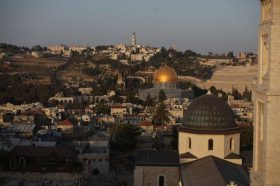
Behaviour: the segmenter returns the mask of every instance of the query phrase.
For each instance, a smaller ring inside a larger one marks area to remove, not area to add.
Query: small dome
[[[177,82],[178,80],[177,74],[174,69],[166,65],[165,65],[163,66],[162,66],[155,72],[153,80],[154,83],[164,83]]]
[[[192,129],[211,130],[228,129],[232,129],[237,127],[235,121],[235,117],[233,112],[226,102],[216,96],[207,94],[199,97],[194,100],[187,109],[184,113],[183,127],[185,128]]]

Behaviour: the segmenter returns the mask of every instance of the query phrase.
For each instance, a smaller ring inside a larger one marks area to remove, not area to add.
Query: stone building
[[[280,0],[261,0],[261,14],[259,32],[259,68],[258,77],[254,84],[253,98],[254,102],[254,137],[253,160],[253,168],[251,176],[252,184],[254,186],[273,186],[280,185],[280,179],[279,175],[280,169],[280,165],[278,157],[280,153],[280,128],[279,124],[280,118],[279,112],[280,98],[280,85],[279,81],[280,65],[279,61],[280,57],[279,53],[280,47]]]
[[[63,133],[73,133],[73,128],[74,126],[72,122],[67,119],[66,119],[62,121],[59,121],[57,124],[57,128],[62,130],[60,131]]]
[[[246,52],[239,52],[237,56],[238,59],[241,60],[245,60],[247,55]]]
[[[112,116],[116,116],[123,117],[123,116],[128,114],[132,114],[132,108],[130,107],[119,105],[114,105],[116,106],[112,106],[111,109],[111,114]]]
[[[239,185],[249,185],[250,181],[249,172],[242,165],[242,159],[240,155],[240,131],[235,122],[235,117],[231,108],[221,98],[208,94],[196,98],[190,105],[184,113],[183,123],[179,130],[179,138],[178,145],[180,160],[180,171],[181,183],[183,186],[210,185]]]
[[[118,74],[117,83],[118,87],[123,88],[127,87],[126,86],[126,84],[124,78],[123,79],[122,74]]]
[[[132,38],[131,45],[134,46],[136,45],[136,36],[135,32],[133,32],[132,36],[131,40]]]
[[[173,155],[173,164],[169,166],[170,161],[169,159],[172,151],[141,150],[135,158],[134,185],[157,185],[161,186],[168,185],[177,185],[176,181],[176,172],[180,178],[180,185],[185,186],[211,185],[224,186],[232,185],[247,186],[250,184],[250,178],[248,170],[242,166],[242,160],[240,154],[240,131],[235,122],[235,117],[233,112],[229,106],[220,98],[213,95],[204,95],[195,99],[190,105],[184,113],[183,124],[179,127],[178,146],[179,152],[177,156]],[[179,162],[176,166],[175,161],[177,158]],[[165,177],[167,172],[169,177]],[[172,183],[168,182],[172,179]]]
[[[3,156],[0,161],[1,167],[0,179],[2,180],[0,185],[55,185],[59,186],[66,185],[79,185],[86,184],[87,178],[81,173],[83,169],[82,164],[78,160],[77,152],[73,149],[67,146],[62,145],[60,146],[38,146],[16,146],[9,152],[7,156]]]
[[[11,171],[42,172],[72,172],[81,171],[82,168],[78,161],[77,153],[72,149],[68,147],[60,147],[54,146],[56,147],[38,146],[16,146],[9,152],[9,169],[7,169]]]
[[[178,156],[177,151],[163,150],[160,151],[151,149],[141,150],[136,151],[135,158],[134,182],[134,186],[144,186],[142,185],[149,186],[147,185],[154,186],[171,186],[178,185],[179,179]]]
[[[179,81],[178,80],[177,74],[174,69],[166,65],[164,65],[159,68],[155,73],[153,79],[153,88],[148,89],[144,90],[139,90],[138,93],[140,98],[144,100],[144,98],[145,100],[149,94],[151,98],[158,97],[160,91],[163,90],[166,96],[166,98],[189,98],[193,98],[193,91],[191,90],[185,90],[177,89],[175,84]]]
[[[95,135],[90,137],[88,137],[90,138],[84,141],[78,141],[78,147],[83,143],[85,144],[80,153],[79,154],[79,160],[84,163],[83,164],[84,168],[84,172],[89,175],[107,175],[109,172],[110,165],[109,161],[110,157],[110,147],[108,138],[104,136],[100,135]]]
[[[181,159],[181,163],[187,163],[191,161],[196,160],[208,156],[214,156],[234,163],[241,164],[242,162],[240,155],[239,157],[240,149],[240,130],[237,126],[235,122],[235,117],[233,112],[231,108],[222,99],[215,96],[206,94],[200,97],[194,100],[194,101],[188,108],[184,113],[183,124],[180,128],[179,133],[179,152]]]
[[[180,166],[181,180],[181,185],[186,186],[248,186],[250,181],[249,178],[248,173],[243,166],[226,161],[225,161],[214,156],[207,156],[199,160],[191,162],[187,164],[183,164]]]

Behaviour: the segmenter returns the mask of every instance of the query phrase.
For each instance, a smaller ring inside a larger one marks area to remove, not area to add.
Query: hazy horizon
[[[137,38],[137,42],[142,45],[150,45],[155,47],[159,47],[163,46],[168,48],[175,43],[177,49],[182,50],[190,49],[200,53],[206,53],[210,51],[216,53],[225,53],[229,51],[239,52],[240,51],[257,52],[257,33],[259,22],[259,1],[255,0],[212,0],[210,4],[207,0],[188,1],[184,0],[171,1],[163,0],[138,1],[134,0],[121,0],[117,1],[107,0],[102,1],[98,0],[86,0],[82,1],[68,0],[62,0],[58,1],[52,0],[27,0],[23,1],[19,0],[0,0],[0,21],[3,25],[0,31],[0,42],[3,43],[15,44],[21,46],[33,46],[38,44],[44,46],[52,44],[81,45],[95,46],[100,45],[112,45],[120,43],[129,44],[131,41],[131,33],[136,32]]]

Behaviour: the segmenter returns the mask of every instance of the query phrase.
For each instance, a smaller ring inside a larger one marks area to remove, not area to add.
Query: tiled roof
[[[135,165],[140,166],[178,166],[179,162],[179,160],[178,151],[170,150],[163,150],[145,149],[141,149],[136,151],[134,156],[135,158]]]
[[[146,120],[145,120],[141,122],[140,121],[139,126],[152,126],[152,123]]]
[[[26,111],[20,114],[25,115],[40,115],[44,116],[44,114],[45,116],[44,111],[36,109],[28,109],[30,110],[26,110]]]
[[[241,152],[241,155],[243,159],[243,166],[248,167],[253,167],[253,151],[251,150],[245,150]]]
[[[12,126],[8,128],[9,133],[10,132],[23,133],[29,133],[33,131],[35,127],[35,125],[33,124],[13,124]]]
[[[180,168],[182,183],[183,186],[213,186],[225,186],[232,181],[239,186],[250,186],[250,177],[248,172],[243,166],[236,164],[230,162],[213,156],[208,156],[203,158],[196,160],[192,162],[180,165]]]
[[[205,129],[210,130],[225,129],[229,129],[236,128],[235,117],[233,112],[229,105],[220,98],[214,95],[210,95],[206,94],[208,95],[203,95],[195,99],[190,105],[185,112],[184,115],[183,127],[195,129]]]
[[[39,157],[54,157],[54,156],[58,158],[75,158],[76,156],[76,152],[73,150],[67,147],[57,147],[39,146],[16,146],[10,151],[11,156],[20,156],[32,158]]]
[[[226,159],[242,159],[240,155],[233,153],[231,153],[224,158]]]
[[[73,122],[72,124],[68,119],[67,119],[63,120],[63,121],[58,123],[58,125],[71,126],[73,126]]]
[[[180,158],[188,158],[197,159],[197,157],[191,153],[189,152],[185,152],[187,153],[180,154]]]
[[[126,109],[128,107],[124,106],[120,106],[122,105],[118,106],[113,106],[110,108],[114,109],[118,109],[118,108],[122,109]]]

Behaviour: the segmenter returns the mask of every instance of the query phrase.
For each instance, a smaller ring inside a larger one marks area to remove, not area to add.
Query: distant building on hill
[[[175,84],[179,81],[178,80],[177,74],[174,69],[166,65],[165,65],[161,67],[155,72],[153,79],[153,88],[152,88],[145,90],[139,90],[139,96],[142,100],[146,99],[149,94],[151,98],[159,97],[158,96],[160,91],[163,90],[166,96],[166,98],[187,98],[192,99],[193,97],[193,91],[191,90],[185,90],[177,89]]]
[[[131,45],[134,46],[136,45],[136,36],[135,32],[133,32],[132,37]]]

